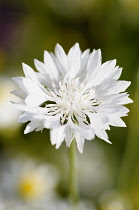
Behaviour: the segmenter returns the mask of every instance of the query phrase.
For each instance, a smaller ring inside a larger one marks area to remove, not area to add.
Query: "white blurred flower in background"
[[[17,210],[71,210],[71,205],[68,199],[63,198],[57,193],[56,188],[58,184],[59,179],[59,175],[58,171],[54,165],[48,164],[41,164],[37,163],[31,159],[25,158],[12,158],[5,160],[1,161],[0,168],[0,210],[12,210],[10,209]],[[82,210],[96,210],[96,207],[92,201],[87,201],[84,199],[78,203],[77,209]]]
[[[4,199],[0,200],[0,210],[31,210],[29,208],[21,203],[16,201],[14,201],[2,200]]]
[[[13,101],[15,97],[12,95],[10,93],[13,88],[17,88],[16,87],[13,83],[9,77],[4,76],[0,76],[0,132],[7,130],[13,130],[18,129],[20,125],[16,122],[18,118],[20,113],[22,112],[18,111],[18,113],[11,104],[10,102],[12,99]],[[20,99],[19,101],[21,101]]]
[[[105,194],[101,196],[100,202],[101,204],[101,209],[104,210],[133,210],[132,203],[130,201],[129,197],[127,197],[124,195],[117,193],[119,192],[113,191],[107,191],[109,192],[105,192]]]
[[[39,164],[35,163],[31,160],[19,159],[11,159],[7,165],[5,161],[4,167],[0,174],[1,175],[0,184],[0,196],[3,202],[7,203],[8,200],[8,205],[14,205],[19,202],[20,203],[24,206],[25,205],[30,206],[30,208],[37,206],[42,207],[40,206],[45,205],[51,200],[55,194],[55,187],[57,186],[58,182],[58,173],[55,167],[49,164]]]
[[[49,200],[48,200],[40,205],[36,206],[30,205],[27,203],[26,204],[21,202],[13,201],[8,201],[8,200],[4,202],[3,200],[0,200],[0,210],[71,210],[71,208],[70,203],[66,200],[55,197],[53,199]],[[82,202],[80,202],[77,207],[76,210],[97,210],[95,206],[91,203],[84,201]]]

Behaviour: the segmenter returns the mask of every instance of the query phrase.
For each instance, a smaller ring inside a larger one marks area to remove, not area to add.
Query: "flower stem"
[[[73,208],[74,210],[78,202],[79,197],[78,196],[78,190],[77,175],[76,157],[76,150],[75,139],[74,139],[71,144],[69,150],[69,196],[71,201],[74,208]]]

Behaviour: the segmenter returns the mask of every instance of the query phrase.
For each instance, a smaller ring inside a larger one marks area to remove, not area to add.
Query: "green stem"
[[[69,151],[69,196],[71,201],[74,208],[72,209],[75,209],[78,202],[78,190],[77,175],[76,157],[76,147],[75,142],[76,144],[75,140],[73,140],[70,146]]]

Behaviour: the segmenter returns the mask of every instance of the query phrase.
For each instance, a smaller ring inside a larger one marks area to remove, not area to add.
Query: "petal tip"
[[[23,61],[22,63],[22,66],[26,65]]]
[[[107,139],[106,142],[110,144],[112,144],[112,142]]]
[[[25,128],[24,133],[25,134],[29,133],[27,132]]]
[[[55,49],[59,48],[63,48],[62,47],[58,42],[55,47]]]

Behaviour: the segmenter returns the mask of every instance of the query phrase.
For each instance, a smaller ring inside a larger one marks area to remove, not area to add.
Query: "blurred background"
[[[89,47],[91,50],[100,48],[102,50],[103,62],[117,58],[117,65],[123,67],[123,71],[121,79],[132,81],[132,84],[128,91],[135,103],[126,106],[131,110],[128,117],[123,120],[127,123],[127,128],[118,128],[112,127],[108,133],[110,141],[114,144],[110,145],[99,139],[92,141],[86,141],[84,151],[82,155],[78,153],[78,164],[79,186],[81,200],[79,206],[80,210],[139,210],[139,98],[139,0],[38,0],[31,0],[27,1],[23,0],[0,0],[0,210],[28,210],[64,210],[69,209],[68,192],[68,164],[67,149],[64,142],[58,151],[50,144],[49,135],[49,131],[45,129],[42,133],[38,132],[25,135],[23,133],[25,126],[18,123],[17,120],[20,113],[12,107],[9,101],[16,99],[9,93],[16,88],[10,77],[20,76],[23,75],[21,64],[23,62],[34,68],[33,59],[36,58],[43,61],[43,50],[53,51],[56,43],[61,44],[67,53],[75,42],[79,42],[82,52]]]

